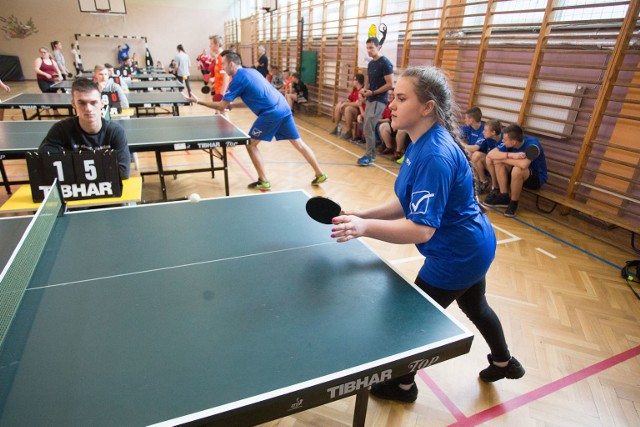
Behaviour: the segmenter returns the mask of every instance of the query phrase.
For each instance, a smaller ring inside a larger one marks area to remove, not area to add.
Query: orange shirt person
[[[226,92],[230,82],[230,77],[223,69],[221,52],[223,48],[223,41],[222,37],[215,35],[209,37],[210,43],[210,48],[212,60],[210,67],[210,81],[212,89],[212,102],[219,102]]]

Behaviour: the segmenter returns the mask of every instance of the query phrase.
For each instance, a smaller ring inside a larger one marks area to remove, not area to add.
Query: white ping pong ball
[[[188,198],[190,202],[195,203],[199,202],[201,199],[200,195],[197,193],[192,193]]]

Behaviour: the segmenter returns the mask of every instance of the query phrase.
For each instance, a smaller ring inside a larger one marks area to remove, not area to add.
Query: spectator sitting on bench
[[[405,131],[394,129],[391,122],[391,111],[389,106],[395,99],[394,89],[391,89],[388,94],[388,103],[379,122],[377,131],[383,144],[381,154],[386,155],[391,154],[395,160],[399,159],[401,157],[405,147],[408,135]]]
[[[285,69],[283,72],[283,85],[279,90],[281,93],[286,94],[289,88],[293,82],[293,78],[289,69]]]
[[[482,121],[482,112],[480,108],[475,106],[465,111],[463,120],[465,125],[461,127],[461,138],[463,143],[469,145],[475,145],[478,140],[482,138],[484,124]]]
[[[293,79],[288,92],[285,97],[292,111],[295,104],[298,104],[307,102],[308,96],[308,89],[304,83],[300,79],[300,75],[297,73],[293,73],[292,78]]]
[[[282,72],[280,70],[278,66],[274,65],[273,64],[270,68],[270,72],[269,73],[271,77],[270,81],[271,85],[277,90],[280,90],[284,85],[284,76]]]
[[[488,171],[486,158],[487,154],[501,143],[501,132],[502,126],[499,120],[489,120],[483,127],[482,138],[477,139],[476,143],[472,145],[465,145],[465,150],[469,153],[472,165],[478,181],[477,190],[477,194],[484,194],[488,192],[490,187],[492,189],[499,187],[497,181],[492,181]]]
[[[507,207],[504,216],[511,217],[516,215],[521,192],[523,187],[533,190],[539,189],[547,180],[547,165],[542,147],[537,139],[532,137],[525,137],[522,128],[517,125],[513,124],[506,127],[503,132],[503,142],[487,154],[487,165],[493,181],[498,181],[499,190],[491,192],[485,199],[484,204],[490,206],[498,206]],[[532,145],[536,145],[539,150],[537,157],[532,160],[528,160],[525,150]]]
[[[361,102],[359,99],[360,92],[364,86],[365,78],[363,74],[359,73],[354,76],[352,91],[346,100],[337,103],[334,109],[334,120],[336,127],[329,133],[350,141],[352,135],[352,131],[353,125],[357,118],[360,112],[360,106]],[[339,127],[340,121],[344,116],[344,126],[341,130]]]

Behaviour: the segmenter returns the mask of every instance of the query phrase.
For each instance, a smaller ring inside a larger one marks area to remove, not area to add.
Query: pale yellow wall
[[[34,79],[33,63],[38,54],[37,50],[41,46],[50,47],[50,41],[57,40],[62,42],[65,60],[69,69],[73,70],[70,44],[74,41],[74,33],[82,33],[120,35],[145,35],[154,61],[161,60],[166,67],[175,56],[177,44],[182,43],[192,62],[191,73],[200,76],[194,58],[209,44],[208,36],[212,34],[224,35],[224,22],[237,15],[238,0],[126,0],[127,14],[123,16],[102,16],[80,13],[77,0],[0,0],[0,17],[15,15],[20,21],[26,22],[31,16],[39,32],[24,39],[7,39],[0,32],[0,54],[19,56],[25,78]],[[120,41],[112,39],[90,39],[82,38],[80,43],[84,68],[90,68],[97,63],[116,62],[116,48]],[[135,52],[140,60],[144,61],[144,42],[130,42],[131,53]]]

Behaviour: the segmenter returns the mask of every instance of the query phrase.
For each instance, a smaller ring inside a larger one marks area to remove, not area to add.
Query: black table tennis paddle
[[[210,93],[211,89],[209,86],[206,85],[201,88],[201,92],[204,94],[206,94]]]
[[[316,196],[308,200],[306,204],[306,210],[309,216],[316,221],[325,224],[331,224],[333,218],[340,215],[341,211],[340,205],[328,198],[320,196]]]
[[[529,145],[525,150],[525,154],[527,158],[531,161],[535,160],[539,155],[540,153],[540,148],[536,145]]]

